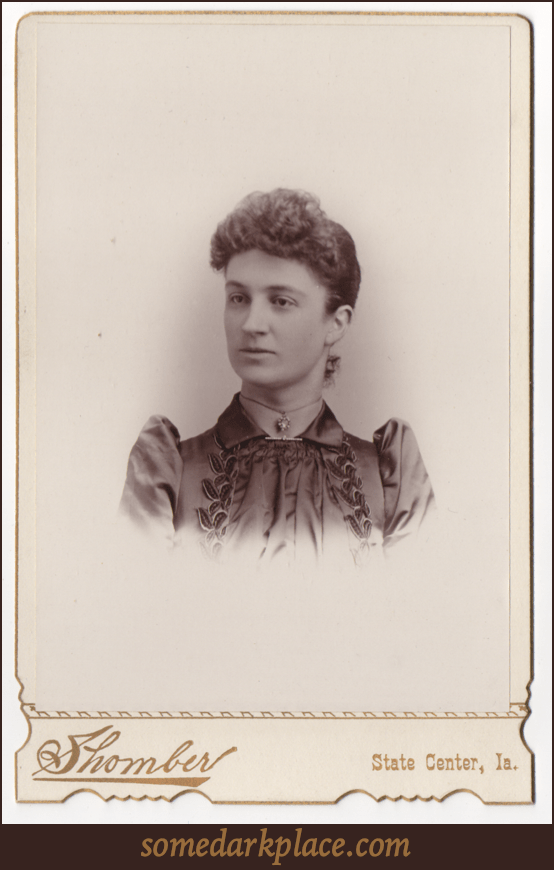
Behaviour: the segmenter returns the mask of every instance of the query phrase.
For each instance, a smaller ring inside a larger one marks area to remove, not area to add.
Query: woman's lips
[[[274,352],[269,350],[256,348],[241,348],[239,352],[244,353],[251,355],[264,354],[274,354]]]

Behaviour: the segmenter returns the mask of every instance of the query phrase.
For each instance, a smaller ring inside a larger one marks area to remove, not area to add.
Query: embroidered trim
[[[345,436],[341,445],[340,451],[335,460],[326,460],[326,464],[330,473],[341,482],[340,486],[332,484],[332,490],[336,497],[340,498],[345,504],[353,509],[353,514],[344,515],[345,521],[354,534],[361,543],[361,549],[367,548],[372,526],[372,521],[370,517],[370,509],[366,501],[363,491],[363,483],[357,472],[356,464],[357,457]]]
[[[196,509],[201,528],[206,532],[205,540],[200,542],[204,553],[210,558],[215,559],[222,548],[226,532],[238,469],[238,463],[235,448],[228,452],[214,432],[214,441],[219,450],[219,454],[209,453],[208,457],[211,469],[215,476],[213,480],[205,479],[201,483],[204,494],[210,502],[208,509],[200,507]]]

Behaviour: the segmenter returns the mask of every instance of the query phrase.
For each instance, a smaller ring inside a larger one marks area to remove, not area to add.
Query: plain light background
[[[79,525],[118,505],[129,449],[150,413],[167,414],[185,438],[211,427],[240,384],[228,365],[222,323],[222,279],[209,270],[209,241],[217,223],[251,190],[299,186],[317,194],[331,217],[346,225],[356,241],[364,277],[353,328],[341,347],[343,370],[327,399],[347,429],[367,438],[392,415],[408,419],[416,432],[441,505],[476,519],[473,531],[504,535],[507,448],[503,441],[508,409],[508,196],[509,28],[263,24],[127,24],[121,19],[114,24],[40,23],[38,42],[38,317],[39,469],[46,465],[61,487],[55,517],[69,528],[79,504]]]
[[[420,424],[415,422],[413,415],[410,418],[416,427],[416,431],[420,437],[420,443],[422,440],[420,429]],[[353,222],[348,223],[346,219],[344,219],[345,222],[354,233],[354,229],[352,223]],[[426,459],[429,466],[431,467],[431,461],[432,461],[430,457],[426,455]],[[337,402],[333,401],[334,408],[337,408]],[[339,217],[336,213],[332,216]],[[328,205],[327,204],[324,199],[324,205]],[[346,355],[344,354],[342,355],[345,356],[345,362],[346,360]],[[150,407],[147,412],[150,413]],[[409,416],[406,413],[405,416]],[[330,212],[332,210],[329,208]],[[359,434],[364,434],[360,432]],[[460,798],[462,796],[457,796]],[[436,480],[436,473],[435,478]]]

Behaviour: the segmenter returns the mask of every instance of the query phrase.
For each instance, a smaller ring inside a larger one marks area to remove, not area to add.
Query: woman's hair
[[[298,261],[309,267],[324,285],[327,291],[326,313],[331,314],[342,305],[355,306],[360,284],[361,274],[353,239],[344,227],[328,218],[315,196],[303,191],[279,188],[267,193],[255,192],[246,197],[218,226],[211,240],[211,265],[217,271],[224,270],[234,255],[256,249],[274,256]],[[326,371],[326,381],[330,380],[338,367],[339,357],[329,356]]]

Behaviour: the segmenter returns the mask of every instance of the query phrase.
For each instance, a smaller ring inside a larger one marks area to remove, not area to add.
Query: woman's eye
[[[277,297],[279,298],[273,299],[274,303],[277,307],[286,308],[291,307],[295,304],[291,300],[281,297]]]
[[[233,304],[242,304],[245,300],[245,299],[244,295],[240,294],[234,294],[228,297],[229,301]]]

